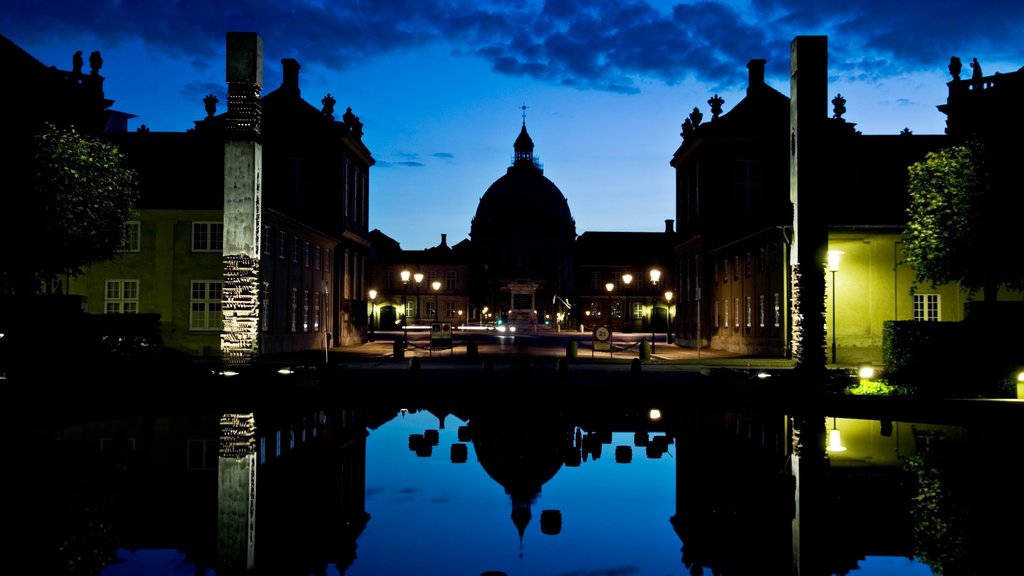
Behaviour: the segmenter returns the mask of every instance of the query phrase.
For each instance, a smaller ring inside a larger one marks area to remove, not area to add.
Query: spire
[[[525,112],[526,108],[525,104],[521,106],[522,111],[522,124],[521,131],[514,144],[514,164],[520,164],[521,161],[533,164],[533,156],[534,144],[526,129],[525,120]]]

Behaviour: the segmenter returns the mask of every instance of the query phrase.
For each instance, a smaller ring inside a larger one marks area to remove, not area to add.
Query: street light
[[[368,293],[371,303],[370,328],[370,341],[374,341],[374,327],[375,305],[375,299],[377,295],[377,291],[374,289],[370,289]]]
[[[836,354],[837,350],[836,343],[836,301],[835,297],[836,289],[836,272],[838,271],[840,258],[844,251],[830,250],[828,253],[828,259],[827,263],[828,269],[831,273],[832,279],[832,364],[836,364]]]
[[[621,276],[624,285],[625,301],[626,317],[629,321],[626,327],[630,327],[630,332],[632,332],[632,315],[630,307],[629,308],[628,290],[633,278],[632,274],[626,273]]]
[[[403,285],[403,304],[402,315],[403,337],[403,344],[407,347],[408,342],[407,333],[407,310],[408,300],[407,296],[410,273],[408,270],[402,270],[400,274]]]
[[[417,325],[419,322],[421,317],[420,314],[420,304],[421,306],[420,293],[421,283],[423,279],[424,275],[418,272],[413,275],[414,280],[416,284],[417,292],[416,317]]]
[[[438,319],[438,292],[441,287],[441,281],[434,280],[431,285],[434,291],[435,295],[434,320],[437,321]]]
[[[651,353],[655,353],[655,330],[654,321],[656,301],[656,294],[657,284],[660,279],[661,271],[655,268],[650,270],[649,274],[652,287],[652,297],[651,320],[650,318],[652,332]]]
[[[613,340],[612,333],[613,335],[611,313],[612,305],[611,295],[614,288],[614,283],[609,282],[604,285],[608,294],[609,316],[608,320],[609,338],[609,345],[610,355],[613,354]]]
[[[666,301],[667,313],[666,343],[669,344],[673,330],[671,312],[671,302],[673,298],[674,294],[671,290],[666,290],[664,296]]]

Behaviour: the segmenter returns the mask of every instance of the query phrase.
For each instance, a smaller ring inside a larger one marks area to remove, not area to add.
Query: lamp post
[[[432,282],[431,287],[434,289],[435,297],[434,318],[435,322],[438,320],[438,293],[441,287],[441,282],[436,280]]]
[[[368,293],[371,304],[371,311],[369,327],[370,329],[370,342],[374,341],[374,327],[375,305],[375,299],[377,295],[377,291],[374,289],[370,289]]]
[[[664,294],[666,302],[667,325],[666,330],[666,345],[670,342],[673,333],[673,329],[671,311],[671,302],[674,295],[671,290],[667,290]]]
[[[660,279],[661,271],[655,268],[650,270],[649,274],[652,287],[652,297],[651,320],[650,318],[652,332],[651,353],[655,353],[655,330],[654,319],[655,313],[657,284]]]
[[[836,272],[838,272],[840,257],[843,252],[838,250],[829,250],[827,266],[832,276],[832,339],[831,348],[832,364],[836,363],[837,350],[836,341]]]
[[[633,278],[632,274],[626,273],[621,276],[624,285],[625,303],[626,317],[629,321],[627,325],[630,329],[629,331],[632,332],[632,319],[633,321],[631,310],[629,306],[628,291]]]
[[[420,313],[421,311],[420,307],[421,303],[420,295],[421,283],[423,279],[424,275],[418,272],[413,275],[413,278],[416,284],[417,293],[416,316],[416,320],[418,325],[421,317]]]
[[[614,347],[613,344],[613,336],[611,312],[612,308],[612,302],[611,295],[614,288],[614,283],[609,282],[604,285],[608,294],[609,318],[608,317],[609,340],[609,345],[610,355],[613,354]]]
[[[400,275],[403,285],[403,299],[402,316],[403,338],[403,343],[406,347],[408,343],[407,332],[407,309],[408,299],[407,295],[408,289],[408,284],[410,276],[410,272],[407,270],[401,270]]]

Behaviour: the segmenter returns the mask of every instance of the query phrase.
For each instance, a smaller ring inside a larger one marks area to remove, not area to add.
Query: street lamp
[[[673,298],[674,294],[671,290],[667,290],[664,294],[666,302],[667,312],[666,345],[670,342],[673,331],[672,319],[671,314],[671,302]]]
[[[828,257],[827,265],[832,277],[832,350],[832,363],[836,364],[836,353],[837,352],[836,341],[836,276],[839,266],[840,256],[845,252],[837,250],[829,250],[827,255]]]
[[[612,304],[611,295],[614,288],[614,283],[609,282],[604,285],[608,294],[609,318],[608,317],[609,340],[609,344],[610,356],[613,352],[613,339],[612,320],[611,316]]]
[[[370,341],[374,341],[374,327],[375,305],[375,299],[377,295],[377,291],[374,289],[370,289],[368,293],[371,302],[370,329]]]
[[[417,325],[419,322],[421,317],[420,314],[420,304],[421,306],[420,293],[421,283],[423,279],[424,275],[418,272],[413,275],[414,280],[416,284],[417,292],[416,317]]]
[[[649,274],[652,287],[652,297],[651,320],[650,318],[652,332],[651,353],[655,353],[655,330],[654,321],[656,301],[656,294],[657,284],[660,279],[661,271],[655,268],[650,270]]]
[[[434,291],[435,295],[434,320],[437,321],[438,319],[438,292],[441,287],[441,281],[434,280],[431,285]]]
[[[407,310],[408,300],[407,296],[410,273],[408,270],[401,270],[400,275],[403,285],[403,303],[402,316],[403,338],[403,344],[407,347],[408,343],[407,332]]]
[[[630,283],[631,284],[633,277],[631,274],[627,273],[621,276],[624,285],[625,301],[626,317],[629,321],[626,327],[630,327],[630,332],[632,332],[632,313],[629,306],[628,291]]]

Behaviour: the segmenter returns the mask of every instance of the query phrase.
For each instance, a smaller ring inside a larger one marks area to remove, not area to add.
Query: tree
[[[134,170],[126,166],[124,155],[112,144],[102,139],[81,134],[72,127],[62,128],[46,123],[33,140],[27,166],[14,166],[22,174],[11,179],[23,185],[8,191],[0,200],[0,208],[4,213],[3,248],[6,252],[1,263],[4,293],[23,295],[37,293],[43,288],[49,293],[60,276],[80,274],[83,267],[112,258],[123,247],[125,222],[132,217],[138,197],[137,177]]]
[[[1019,232],[1015,232],[1009,220],[1015,212],[1001,194],[1002,190],[992,186],[983,146],[977,143],[968,143],[928,153],[924,160],[909,166],[909,203],[907,211],[909,221],[905,236],[905,261],[914,268],[917,282],[937,286],[957,282],[970,297],[982,289],[985,301],[994,302],[1000,285],[1018,289],[1024,288],[1024,268],[1019,265]],[[1007,258],[1007,250],[1015,243],[1018,248],[1010,250],[1014,257]]]

